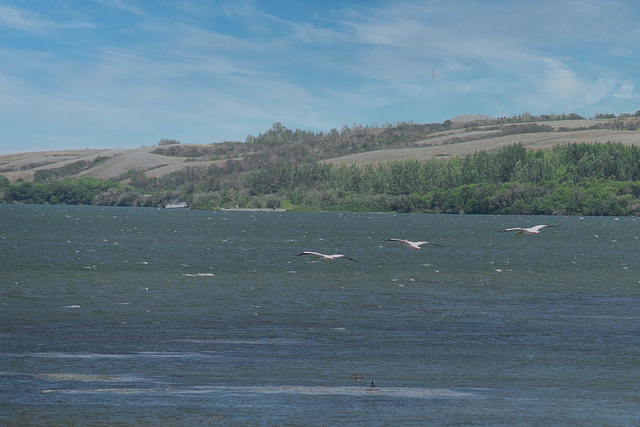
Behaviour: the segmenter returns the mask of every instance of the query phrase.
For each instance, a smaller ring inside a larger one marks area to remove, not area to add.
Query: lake
[[[640,425],[640,223],[637,218],[496,216],[355,213],[233,212],[78,206],[0,205],[0,424],[163,425]],[[558,225],[528,237],[498,230],[539,224]],[[344,254],[356,260],[319,261],[314,256],[295,256],[303,251]],[[416,251],[387,238],[404,238],[435,242]]]

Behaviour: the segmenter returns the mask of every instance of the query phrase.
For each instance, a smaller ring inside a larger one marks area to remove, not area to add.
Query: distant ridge
[[[461,156],[479,151],[492,151],[511,145],[521,143],[529,150],[547,149],[559,144],[582,142],[617,142],[627,145],[640,145],[640,122],[637,129],[618,130],[613,127],[617,119],[602,119],[559,120],[532,122],[546,127],[543,132],[503,134],[497,124],[497,119],[490,116],[477,114],[463,114],[450,119],[457,125],[449,129],[429,134],[424,140],[414,141],[412,146],[382,148],[330,158],[322,158],[322,162],[338,164],[361,164],[410,159],[427,159],[438,157]],[[172,155],[156,146],[127,149],[97,149],[45,151],[0,155],[0,175],[8,178],[11,182],[32,181],[38,171],[67,168],[72,170],[74,165],[78,168],[62,176],[66,179],[90,178],[113,179],[127,183],[130,178],[129,171],[139,171],[149,178],[157,178],[189,168],[208,168],[214,165],[223,169],[229,160],[242,160],[243,152],[233,153],[233,158],[202,156],[197,155],[218,144],[180,144],[181,151]],[[501,126],[519,126],[518,122]],[[470,127],[475,122],[478,128]]]
[[[495,118],[491,116],[484,115],[478,114],[462,114],[464,115],[460,115],[453,117],[455,118],[449,119],[454,123],[463,123],[481,121],[491,120],[495,120]]]

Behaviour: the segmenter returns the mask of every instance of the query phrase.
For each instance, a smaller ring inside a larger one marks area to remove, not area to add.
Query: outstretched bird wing
[[[387,241],[395,241],[403,243],[407,243],[409,242],[405,239],[391,238],[384,240]]]
[[[530,230],[533,231],[538,231],[542,229],[542,228],[551,227],[557,227],[554,225],[537,225],[533,227],[532,226]]]
[[[342,257],[352,261],[356,262],[358,261],[350,257],[343,255],[339,254],[335,257]]]
[[[414,245],[419,246],[426,244],[430,244],[431,245],[441,247],[445,247],[442,245],[430,242],[425,241],[421,241],[419,242],[414,242]]]
[[[312,255],[320,257],[326,257],[324,254],[316,252],[308,251],[304,251],[296,255],[298,256],[305,255]]]

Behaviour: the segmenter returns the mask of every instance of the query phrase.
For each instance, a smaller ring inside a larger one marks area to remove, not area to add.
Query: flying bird
[[[386,239],[386,241],[394,241],[399,242],[408,246],[412,248],[413,249],[421,249],[421,245],[430,244],[436,246],[443,247],[443,245],[440,245],[435,243],[424,241],[419,241],[415,242],[405,239],[389,238],[391,239]]]
[[[504,229],[505,230],[499,230],[502,231],[506,232],[513,231],[517,231],[516,236],[520,234],[528,235],[532,235],[539,234],[541,230],[542,229],[548,227],[557,227],[554,225],[538,225],[528,228],[520,228],[520,227]]]
[[[321,258],[325,261],[331,261],[335,260],[339,258],[345,258],[352,261],[357,262],[356,260],[345,255],[341,254],[335,254],[329,255],[316,252],[308,251],[304,251],[298,254],[297,255],[297,256],[308,255],[313,255],[317,258]]]

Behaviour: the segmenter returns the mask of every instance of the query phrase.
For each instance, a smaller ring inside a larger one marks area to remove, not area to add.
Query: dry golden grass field
[[[478,151],[487,151],[496,150],[506,146],[521,143],[528,149],[534,150],[550,148],[555,145],[577,142],[618,142],[629,145],[640,145],[640,131],[618,131],[605,129],[566,131],[558,131],[559,128],[572,129],[591,126],[607,122],[603,120],[580,120],[545,122],[537,123],[552,126],[557,132],[547,132],[499,136],[498,131],[486,131],[466,132],[462,130],[455,131],[429,139],[421,141],[419,147],[409,148],[380,150],[361,153],[330,159],[326,161],[337,164],[360,164],[395,160],[416,159],[426,159],[434,157],[461,156]],[[473,139],[468,142],[464,139]]]
[[[20,179],[29,181],[34,172],[41,169],[57,168],[83,160],[92,161],[99,157],[107,157],[108,159],[74,176],[78,178],[85,177],[91,177],[103,179],[117,178],[131,169],[139,169],[144,171],[148,177],[158,177],[191,166],[206,166],[217,163],[223,163],[227,160],[211,161],[195,161],[191,158],[183,157],[165,156],[152,153],[157,147],[143,147],[132,149],[91,149],[65,150],[19,153],[0,156],[0,175],[4,175],[12,181]]]

